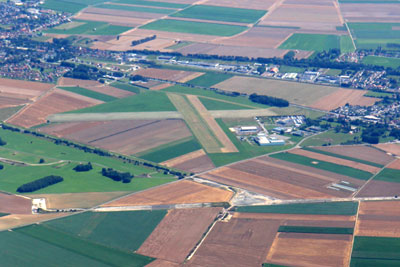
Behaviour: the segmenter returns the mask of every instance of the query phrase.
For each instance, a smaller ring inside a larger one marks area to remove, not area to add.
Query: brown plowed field
[[[261,157],[261,158],[250,160],[215,170],[201,176],[201,177],[225,184],[231,185],[251,191],[266,195],[284,199],[299,198],[328,198],[333,196],[338,197],[343,197],[350,196],[352,192],[344,191],[338,191],[326,188],[333,182],[346,181],[359,187],[365,182],[360,180],[310,167],[296,164],[267,157]]]
[[[380,171],[382,169],[377,167],[376,167],[344,159],[330,156],[301,149],[293,149],[295,150],[290,150],[289,153],[303,156],[314,159],[328,162],[340,165],[346,166],[365,171],[372,173],[376,173]]]
[[[333,234],[329,235],[309,234],[279,233],[277,238],[276,238],[266,259],[266,262],[275,264],[293,266],[291,265],[302,266],[347,266],[349,262],[352,244],[352,239],[351,235],[339,235]]]
[[[19,106],[27,103],[29,101],[25,100],[17,99],[8,97],[4,97],[0,96],[0,109],[5,108]]]
[[[178,82],[185,82],[189,80],[191,80],[200,76],[204,74],[205,73],[199,72],[181,71],[177,70],[161,69],[152,68],[149,68],[145,69],[141,69],[133,73],[135,75],[140,75],[146,77],[165,80],[173,81]]]
[[[134,154],[154,148],[158,146],[191,136],[191,134],[182,120],[171,119],[165,120],[138,120],[116,121],[70,123],[48,126],[40,129],[41,131],[92,145],[125,154]],[[148,137],[151,132],[151,138]]]
[[[348,103],[351,105],[369,106],[373,105],[381,99],[370,97],[366,97],[363,95],[367,92],[362,90],[358,90],[344,89],[340,88],[340,89],[318,100],[314,103],[310,105],[310,107],[323,110],[329,111],[345,105]]]
[[[207,5],[218,6],[237,8],[251,9],[264,10],[268,10],[270,7],[277,0],[208,0],[201,4]]]
[[[389,197],[398,196],[400,191],[400,183],[394,183],[376,180],[371,180],[357,195],[357,197],[382,197],[386,196]]]
[[[394,237],[400,237],[400,201],[369,201],[360,203],[359,212],[356,229],[355,235],[366,236]]]
[[[341,26],[341,20],[335,7],[332,0],[329,5],[320,5],[317,3],[314,5],[296,3],[290,4],[286,2],[278,7],[261,21],[259,25],[285,26],[292,27],[299,27],[303,29],[335,30],[337,26]]]
[[[343,3],[340,5],[343,16],[349,21],[352,22],[399,22],[400,7],[397,2],[397,4],[380,4],[382,3],[370,4],[365,3],[361,4],[355,3]]]
[[[52,213],[48,214],[14,214],[1,217],[0,218],[0,231],[2,231],[22,226],[40,222],[52,219],[63,217],[69,215],[68,213]]]
[[[148,267],[178,267],[182,265],[175,263],[172,262],[159,259],[156,259],[156,260],[145,266]]]
[[[391,144],[387,143],[389,144],[378,144],[374,146],[376,147],[387,152],[397,156],[400,156],[400,144]]]
[[[32,212],[32,201],[29,199],[23,197],[1,193],[0,194],[0,213],[21,214],[31,214]]]
[[[317,221],[313,220],[286,220],[288,221],[284,221],[281,225],[290,226],[300,226],[321,227],[337,227],[350,228],[354,228],[356,222],[352,221],[343,221],[325,220],[321,220]],[[335,217],[333,216],[332,216],[330,217]]]
[[[198,34],[182,33],[174,33],[163,31],[150,30],[142,29],[136,29],[124,34],[130,36],[131,35],[148,36],[157,35],[157,38],[177,40],[195,42],[208,42],[215,39],[219,38],[218,36],[212,35],[202,35]]]
[[[396,160],[388,165],[387,168],[395,169],[400,170],[400,159],[396,159]]]
[[[320,150],[329,152],[345,156],[359,159],[372,162],[383,165],[390,163],[394,158],[381,151],[373,147],[361,145],[350,145],[348,146],[330,146],[314,147]],[[400,148],[400,144],[399,147]]]
[[[102,205],[104,207],[128,206],[143,205],[156,205],[179,204],[185,204],[221,202],[228,202],[231,198],[233,194],[232,192],[225,190],[208,186],[190,181],[184,180],[173,183],[130,195],[112,202]]]
[[[83,87],[98,86],[100,83],[96,81],[90,80],[86,80],[76,79],[63,77],[59,79],[57,85],[60,86],[66,86]]]
[[[90,208],[100,204],[104,203],[113,199],[131,193],[129,192],[89,192],[85,193],[75,193],[53,194],[41,194],[29,195],[30,197],[35,198],[46,198],[46,204],[47,208],[54,209],[79,208]]]
[[[134,46],[133,49],[138,50],[146,50],[144,49],[151,50],[168,51],[170,51],[165,49],[175,44],[175,40],[169,39],[162,39],[158,38],[154,40],[153,40]]]
[[[211,160],[206,154],[203,149],[201,149],[181,156],[164,162],[161,164],[168,166],[168,167],[172,167],[190,172],[202,172],[208,170],[209,170],[215,167]]]
[[[11,88],[24,90],[35,91],[43,92],[48,90],[54,87],[54,85],[53,84],[34,82],[26,81],[0,78],[0,90],[6,90],[6,88]]]
[[[261,266],[274,239],[279,226],[279,221],[272,220],[242,219],[233,218],[226,222],[217,222],[198,250],[188,263],[188,266],[216,266],[220,267],[223,262],[223,266]]]
[[[135,27],[145,24],[145,23],[150,20],[145,18],[140,18],[125,16],[120,16],[92,13],[83,12],[78,14],[75,18],[81,20],[96,21],[107,22],[111,24],[116,25]]]
[[[135,18],[146,19],[158,19],[166,15],[164,14],[153,13],[141,12],[128,11],[122,10],[110,9],[91,7],[85,9],[83,13],[90,14],[102,15],[106,15],[118,17],[121,19],[121,17]]]
[[[49,94],[41,98],[8,121],[9,123],[28,128],[37,125],[41,124],[46,122],[46,119],[49,115],[83,108],[103,103],[104,102],[100,101],[72,93],[56,89]]]
[[[243,34],[230,38],[222,38],[214,41],[214,43],[233,46],[253,47],[264,48],[274,48],[284,41],[288,37],[296,31],[293,29],[277,28],[261,27],[253,27],[248,31]]]
[[[267,213],[239,213],[235,212],[233,215],[234,218],[260,219],[283,220],[292,220],[296,221],[306,220],[310,222],[311,221],[326,221],[345,222],[343,221],[350,222],[354,222],[355,220],[355,216],[333,215],[319,215],[297,214],[289,214]]]
[[[169,211],[165,217],[137,251],[140,254],[165,260],[178,263],[182,263],[201,238],[221,210],[221,208],[203,208],[199,209],[178,209]]]

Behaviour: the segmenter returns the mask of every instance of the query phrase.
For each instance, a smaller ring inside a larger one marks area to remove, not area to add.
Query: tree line
[[[49,186],[63,181],[64,179],[60,176],[50,175],[22,185],[21,186],[17,188],[17,192],[22,193],[33,192],[38,190]]]
[[[141,39],[132,41],[131,44],[131,46],[136,46],[143,43],[148,42],[152,40],[155,40],[156,39],[156,35],[155,35]]]
[[[88,164],[79,164],[73,168],[74,171],[79,172],[86,172],[92,170],[93,168],[90,162],[86,163]]]
[[[134,175],[133,175],[128,172],[120,172],[115,170],[111,168],[102,168],[101,174],[106,177],[110,178],[115,181],[121,181],[124,183],[130,183],[132,179],[133,177],[134,179]]]

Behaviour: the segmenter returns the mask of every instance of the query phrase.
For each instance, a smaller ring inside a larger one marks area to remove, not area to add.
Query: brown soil
[[[399,22],[400,6],[397,4],[382,4],[378,3],[374,4],[370,4],[364,3],[361,5],[357,3],[341,3],[340,7],[343,15],[348,21],[353,22]]]
[[[60,213],[55,213],[51,214],[14,214],[6,216],[0,217],[0,231],[1,231],[18,227],[35,223],[48,220],[65,216],[70,214]]]
[[[193,173],[202,172],[212,169],[215,167],[211,160],[202,149],[201,150],[195,151],[179,157],[172,159],[162,163],[163,164],[167,166],[172,167],[190,172],[195,172]]]
[[[347,146],[332,146],[314,147],[320,150],[329,152],[349,157],[355,158],[372,162],[377,163],[383,165],[387,164],[393,160],[393,158],[379,150],[369,146],[359,145],[351,145]]]
[[[32,204],[31,199],[26,198],[19,196],[9,194],[1,193],[0,194],[0,213],[19,214],[31,214],[32,212]]]
[[[178,263],[182,263],[214,220],[221,208],[203,208],[199,209],[178,209],[169,211],[167,215],[142,245],[137,252],[140,254],[165,260]]]
[[[270,7],[277,0],[208,0],[202,4],[208,5],[219,6],[227,7],[240,8],[251,9],[264,10],[268,10]]]
[[[390,197],[399,196],[400,194],[400,183],[394,183],[382,181],[375,180],[371,180],[357,195],[357,197],[385,197],[383,196]]]
[[[267,253],[274,239],[279,226],[279,221],[272,220],[242,219],[233,218],[226,222],[217,222],[216,224],[204,241],[193,257],[188,263],[189,266],[221,266],[221,262],[225,266],[261,266],[265,259]]]
[[[53,194],[41,194],[29,195],[30,197],[35,198],[46,198],[46,204],[47,208],[54,209],[77,208],[90,208],[95,206],[106,202],[118,197],[129,194],[131,192],[88,192],[84,193],[75,193]]]
[[[179,267],[180,265],[181,264],[174,263],[172,262],[159,259],[156,259],[156,260],[145,266],[148,267]]]
[[[134,74],[152,78],[166,80],[172,81],[181,82],[187,81],[198,77],[204,74],[204,73],[199,72],[181,71],[177,70],[161,69],[152,68],[148,68],[146,69],[141,69],[135,72]]]
[[[352,161],[325,155],[323,154],[317,153],[310,151],[299,149],[294,149],[296,150],[291,150],[290,153],[307,157],[314,159],[328,162],[340,165],[346,166],[365,171],[372,173],[376,173],[380,171],[382,169],[380,168]]]
[[[179,204],[183,204],[221,202],[228,202],[231,198],[233,194],[232,192],[221,189],[208,186],[194,182],[183,180],[137,193],[128,196],[106,204],[101,206],[108,207],[126,206],[145,205],[156,205]]]
[[[266,262],[276,264],[292,266],[292,265],[305,266],[347,266],[349,263],[352,240],[350,234],[341,240],[335,235],[327,235],[323,236],[314,234],[291,234],[279,233],[272,246],[271,250],[266,259]]]
[[[355,216],[333,215],[317,215],[295,214],[285,214],[263,213],[239,213],[235,212],[233,216],[235,218],[261,219],[285,220],[290,220],[299,221],[303,220],[312,221],[332,221],[339,222],[337,221],[345,222],[343,221],[350,222],[354,222],[355,220]]]
[[[378,144],[374,146],[378,148],[380,149],[397,156],[400,156],[400,144],[392,144],[389,143],[385,144]]]
[[[122,16],[109,15],[94,13],[89,13],[83,12],[78,14],[75,18],[81,20],[98,21],[112,23],[110,24],[132,27],[140,26],[145,23],[150,19],[132,17]]]
[[[396,160],[388,165],[387,168],[395,169],[400,170],[400,159],[396,159]]]

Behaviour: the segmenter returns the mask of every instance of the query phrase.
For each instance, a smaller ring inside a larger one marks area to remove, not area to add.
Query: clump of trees
[[[4,165],[0,164],[0,170],[4,169]]]
[[[73,168],[74,171],[79,172],[86,172],[92,170],[93,168],[90,162],[86,163],[88,164],[79,164]]]
[[[289,106],[289,102],[286,100],[279,98],[262,95],[258,95],[254,93],[249,96],[249,100],[250,100],[253,102],[268,105],[280,107],[285,107]]]
[[[115,181],[121,181],[124,183],[130,183],[132,179],[134,176],[128,172],[120,172],[115,170],[111,168],[103,168],[101,173],[102,173],[103,176],[110,178]]]
[[[64,180],[63,177],[60,176],[50,175],[22,185],[21,186],[17,188],[17,192],[22,193],[33,192],[38,190],[49,186],[63,181]]]
[[[0,146],[3,146],[7,144],[6,140],[5,142],[0,136]]]
[[[134,46],[147,42],[152,41],[150,40],[154,40],[156,39],[156,35],[152,35],[154,36],[147,37],[139,40],[135,40],[131,42],[131,45]]]

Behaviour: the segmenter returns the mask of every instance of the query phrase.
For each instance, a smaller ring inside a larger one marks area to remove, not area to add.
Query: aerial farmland
[[[42,0],[26,1],[0,1],[0,197],[0,266],[107,266],[192,267],[361,266],[400,266],[400,0]]]

